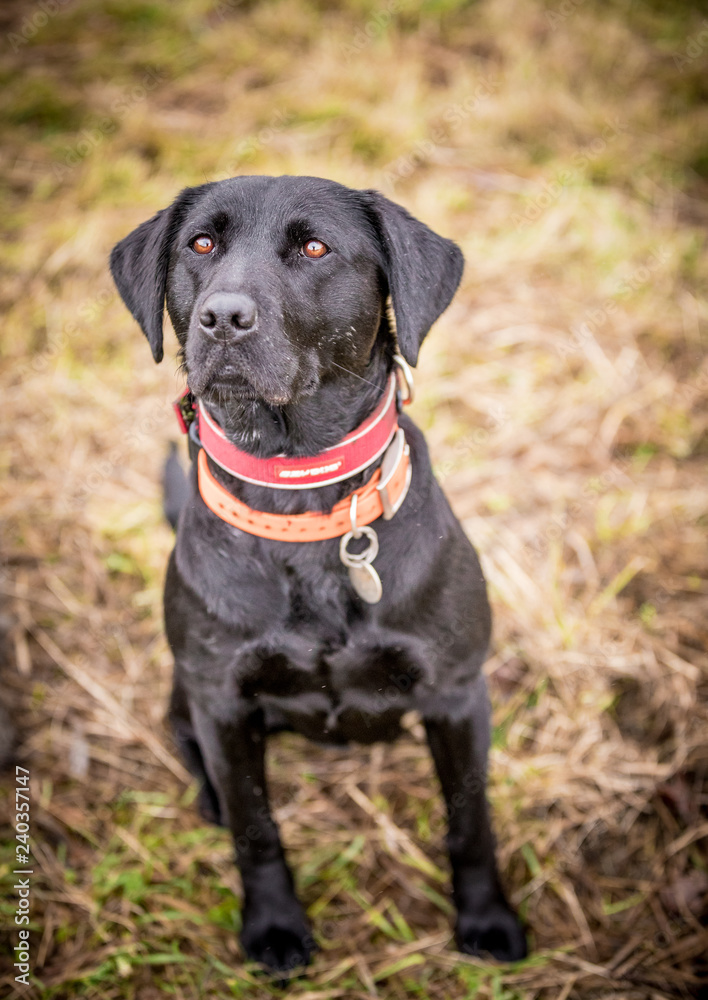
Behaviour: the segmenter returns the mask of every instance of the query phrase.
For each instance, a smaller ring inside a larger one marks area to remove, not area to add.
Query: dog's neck
[[[393,366],[393,351],[387,343],[379,340],[374,347],[369,363],[361,375],[344,371],[330,380],[323,380],[316,392],[300,401],[281,407],[273,407],[263,402],[231,401],[227,404],[209,403],[208,410],[232,443],[256,457],[266,458],[281,454],[293,457],[314,456],[333,447],[367,418],[381,401]],[[296,513],[307,511],[326,511],[341,499],[362,486],[381,462],[381,456],[365,470],[345,480],[328,486],[294,491],[254,485],[232,476],[214,463],[210,467],[217,480],[235,496],[255,509],[269,512]]]
[[[207,400],[207,409],[233,444],[240,449],[258,458],[267,458],[277,455],[298,456],[315,456],[333,447],[360,424],[376,408],[385,392],[392,361],[387,351],[375,349],[367,367],[361,375],[341,369],[333,377],[322,382],[314,393],[292,403],[281,406],[272,406],[264,401],[244,400]]]

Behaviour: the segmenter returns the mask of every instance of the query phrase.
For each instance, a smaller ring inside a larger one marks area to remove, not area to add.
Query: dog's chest
[[[393,738],[398,732],[398,718],[416,704],[418,692],[427,680],[427,659],[421,640],[383,625],[380,615],[354,597],[346,577],[339,567],[328,570],[321,566],[298,572],[291,569],[281,581],[281,599],[263,634],[236,651],[236,680],[240,695],[261,701],[273,727],[293,728],[313,738],[371,740]]]
[[[372,691],[386,686],[392,671],[402,670],[411,674],[411,660],[416,660],[412,638],[386,628],[378,614],[355,597],[341,568],[316,567],[308,572],[289,572],[285,578],[281,600],[260,640],[256,640],[257,656],[245,659],[249,662],[240,682],[243,689],[266,692],[272,695],[324,691],[336,698],[353,689]]]
[[[181,534],[168,577],[166,615],[171,643],[191,696],[211,706],[220,705],[227,716],[234,708],[234,700],[247,699],[263,706],[270,727],[294,729],[314,739],[369,741],[397,736],[399,717],[412,708],[418,708],[429,682],[434,657],[415,616],[405,615],[406,627],[396,625],[395,576],[389,565],[384,575],[391,584],[378,605],[368,606],[355,596],[338,556],[338,546],[324,552],[319,545],[275,548],[250,545],[196,545],[194,531]],[[183,582],[192,580],[197,602],[189,599]]]

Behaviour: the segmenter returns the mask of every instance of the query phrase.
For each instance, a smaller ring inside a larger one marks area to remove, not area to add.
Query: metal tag
[[[347,567],[350,581],[355,591],[362,600],[370,604],[376,604],[381,600],[383,592],[381,580],[375,569],[369,562]]]
[[[357,499],[357,494],[353,494],[350,510],[351,528],[340,540],[340,560],[347,569],[350,581],[356,593],[361,599],[370,604],[378,603],[381,599],[383,591],[380,577],[371,564],[377,555],[379,547],[378,538],[375,530],[368,526],[357,527],[356,521]],[[349,541],[366,536],[368,544],[360,553],[349,553],[348,548]]]

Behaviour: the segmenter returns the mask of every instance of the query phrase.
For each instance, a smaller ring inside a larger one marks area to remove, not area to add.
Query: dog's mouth
[[[245,404],[264,403],[273,406],[284,406],[292,400],[282,389],[270,388],[258,388],[248,379],[238,372],[228,369],[221,369],[206,378],[198,378],[195,385],[190,380],[190,388],[206,402],[228,410]]]
[[[261,400],[263,398],[247,380],[239,376],[230,377],[221,375],[209,379],[204,388],[199,394],[205,401],[220,404],[224,404],[231,401],[241,401],[245,402]]]
[[[208,402],[220,405],[230,402],[250,402],[262,399],[262,394],[240,368],[217,356],[197,359],[191,358],[186,351],[183,357],[183,366],[191,391]]]
[[[287,406],[316,391],[319,381],[316,358],[306,358],[303,363],[289,344],[278,351],[266,349],[266,345],[256,344],[250,351],[230,352],[212,346],[207,351],[203,340],[196,339],[194,348],[187,344],[184,354],[184,366],[191,392],[218,408],[237,409],[258,403],[277,408]]]

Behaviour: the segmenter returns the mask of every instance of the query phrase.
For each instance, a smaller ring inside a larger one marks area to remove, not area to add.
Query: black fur
[[[276,969],[307,962],[314,946],[268,806],[264,758],[267,733],[288,728],[320,741],[368,743],[397,736],[402,714],[416,708],[422,716],[447,805],[458,947],[512,961],[527,953],[523,931],[503,895],[496,868],[485,793],[489,721],[483,665],[490,633],[490,615],[480,563],[432,474],[423,434],[403,415],[414,470],[410,493],[394,519],[375,523],[381,546],[375,564],[383,583],[384,599],[371,607],[356,597],[338,555],[338,540],[302,544],[268,541],[232,528],[209,511],[197,492],[194,471],[168,570],[165,595],[166,630],[176,663],[170,716],[187,763],[202,783],[202,813],[232,829],[245,891],[242,942],[248,956]],[[318,178],[244,177],[191,189],[117,245],[111,259],[118,290],[145,332],[157,361],[162,355],[162,310],[165,297],[190,385],[238,446],[260,456],[318,454],[350,432],[376,405],[392,367],[395,342],[385,305],[391,297],[400,351],[414,365],[424,336],[454,295],[464,266],[460,250],[375,191],[355,191]],[[320,489],[285,491],[255,486],[233,478],[211,463],[212,473],[236,496],[256,509],[282,513],[325,510],[370,478],[376,464],[350,480]],[[203,327],[209,296],[235,293],[256,303],[256,323],[235,340]],[[304,256],[301,247],[315,237],[330,248],[319,260]],[[200,256],[191,246],[201,234],[212,238],[215,250]]]
[[[165,518],[172,527],[176,528],[180,512],[185,505],[190,494],[189,484],[180,461],[176,444],[171,442],[170,451],[163,470],[163,507]]]

